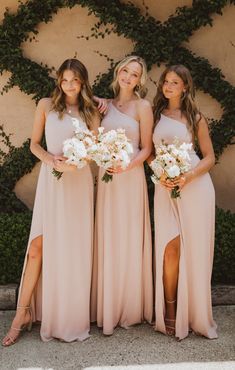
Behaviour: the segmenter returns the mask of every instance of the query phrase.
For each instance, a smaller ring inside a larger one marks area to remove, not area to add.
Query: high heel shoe
[[[164,320],[165,322],[166,334],[170,336],[175,336],[175,324],[176,320],[175,319],[165,318]],[[172,304],[176,303],[176,300],[171,301],[167,300],[166,301],[167,304]]]
[[[24,323],[19,327],[21,328],[11,327],[9,331],[5,337],[2,342],[2,345],[6,347],[10,346],[14,344],[18,341],[19,338],[21,333],[26,330],[31,331],[32,327],[32,314],[31,307],[29,306],[17,306],[17,310],[21,309],[28,310],[28,311],[30,315],[30,319],[28,322]],[[16,332],[16,334],[17,335],[13,336],[8,333],[12,330]]]

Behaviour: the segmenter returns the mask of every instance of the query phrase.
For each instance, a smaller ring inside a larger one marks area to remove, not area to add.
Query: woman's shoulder
[[[150,102],[149,101],[149,100],[141,98],[137,100],[136,99],[136,103],[139,108],[149,108],[151,109],[152,107]]]
[[[198,130],[201,127],[208,127],[208,122],[205,116],[200,112],[199,111],[196,115],[195,120],[196,118],[196,126]]]
[[[141,99],[136,100],[136,105],[137,111],[140,116],[152,114],[152,107],[150,102],[146,99],[145,99],[139,98]]]
[[[52,99],[47,97],[45,98],[43,98],[39,100],[38,105],[39,107],[44,108],[51,108],[52,103]]]

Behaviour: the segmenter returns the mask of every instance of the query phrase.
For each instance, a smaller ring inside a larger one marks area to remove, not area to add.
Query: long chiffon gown
[[[92,320],[97,321],[97,325],[103,328],[103,333],[107,335],[112,334],[116,326],[127,328],[131,325],[140,323],[144,320],[151,322],[152,318],[153,291],[152,284],[152,255],[151,234],[147,190],[143,164],[129,171],[113,176],[113,180],[108,183],[104,183],[101,178],[105,172],[100,168],[98,183],[95,236],[95,258],[93,270],[92,313]],[[139,151],[140,137],[139,122],[120,111],[110,102],[108,112],[102,122],[105,131],[124,127],[127,136],[132,142],[135,156]]]
[[[155,330],[165,333],[164,317],[165,313],[163,278],[163,264],[165,247],[175,237],[180,236],[180,256],[177,301],[176,328],[176,337],[183,340],[188,334],[189,330],[209,338],[217,338],[216,325],[212,318],[211,285],[210,286],[213,259],[214,243],[215,198],[213,184],[207,172],[186,185],[181,191],[181,198],[172,199],[168,190],[160,184],[155,187],[154,211],[155,223],[155,244],[156,266],[156,290],[155,313],[156,317]],[[153,140],[156,147],[163,140],[170,145],[176,136],[181,142],[192,143],[192,136],[185,124],[177,120],[161,115],[161,119],[154,129]],[[198,164],[199,159],[193,149],[190,154],[192,169]]]
[[[43,241],[43,259],[41,275],[31,301],[33,319],[41,321],[41,337],[43,341],[48,341],[55,337],[68,342],[85,339],[89,336],[90,320],[90,291],[92,267],[93,218],[93,180],[89,166],[72,172],[64,172],[60,180],[56,180],[50,167],[42,163],[38,181],[31,228],[21,283],[22,284],[28,251],[31,241],[42,234]],[[60,156],[62,152],[62,144],[64,140],[73,136],[74,130],[71,116],[65,114],[61,121],[56,112],[51,111],[46,120],[45,132],[48,152]],[[80,124],[85,127],[85,123],[80,120]]]

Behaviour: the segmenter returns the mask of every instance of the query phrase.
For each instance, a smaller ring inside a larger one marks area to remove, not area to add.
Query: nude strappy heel
[[[3,344],[2,345],[6,347],[10,346],[14,344],[18,341],[19,338],[21,333],[26,330],[31,331],[32,327],[32,314],[31,307],[29,306],[17,306],[17,310],[21,309],[28,310],[30,314],[30,318],[29,322],[25,323],[22,324],[20,328],[12,327],[11,327],[9,331],[12,330],[16,331],[17,333],[18,334],[14,337],[10,336],[12,335],[7,334],[5,338],[4,337],[5,341],[1,343]]]
[[[175,334],[175,324],[176,320],[175,319],[165,318],[164,321],[165,321],[166,333],[166,334],[170,336],[174,336]],[[171,301],[167,300],[166,299],[166,303],[171,304],[177,303],[176,302],[176,300]]]

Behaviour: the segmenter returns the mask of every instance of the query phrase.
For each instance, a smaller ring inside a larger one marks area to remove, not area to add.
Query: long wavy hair
[[[110,86],[113,90],[115,98],[119,93],[120,89],[120,86],[118,82],[118,74],[120,71],[122,69],[130,63],[132,62],[136,62],[141,66],[142,70],[142,72],[139,84],[135,86],[134,91],[134,92],[139,98],[143,98],[147,95],[147,90],[144,86],[147,80],[147,69],[145,61],[140,57],[138,56],[130,56],[126,57],[117,64],[114,70],[114,73],[113,80]]]
[[[187,121],[187,125],[192,134],[196,135],[198,123],[197,115],[202,116],[198,109],[195,102],[195,91],[193,82],[192,77],[189,70],[185,66],[181,65],[171,65],[165,69],[160,78],[159,81],[156,95],[153,101],[153,105],[154,120],[156,123],[159,121],[161,113],[168,107],[168,99],[164,96],[163,91],[163,86],[166,76],[170,72],[175,72],[183,81],[185,89],[181,97],[181,113],[186,117]]]
[[[65,70],[71,70],[74,74],[81,82],[81,90],[77,97],[77,101],[79,113],[81,117],[90,128],[94,114],[98,112],[92,99],[93,97],[91,87],[89,83],[88,76],[88,72],[86,68],[83,63],[76,59],[66,59],[59,68],[57,72],[57,85],[52,95],[52,110],[58,112],[59,118],[62,118],[66,110],[66,105],[65,98],[66,96],[61,87],[63,76]]]

